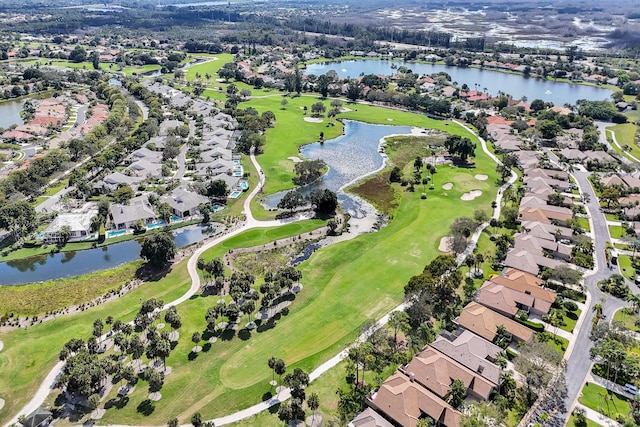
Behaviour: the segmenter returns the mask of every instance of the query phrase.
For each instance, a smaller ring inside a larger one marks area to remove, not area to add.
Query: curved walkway
[[[249,157],[258,172],[259,182],[245,200],[243,206],[246,219],[243,225],[226,234],[208,242],[194,252],[188,261],[187,267],[192,283],[188,291],[179,298],[164,305],[160,310],[165,310],[170,306],[174,306],[185,302],[199,290],[201,286],[200,277],[197,270],[197,260],[207,250],[224,241],[245,231],[255,228],[263,228],[279,226],[296,220],[285,221],[281,220],[263,221],[256,220],[253,216],[250,207],[251,202],[264,185],[265,181],[263,170],[259,165],[252,150]],[[61,373],[64,363],[59,361],[49,373],[33,397],[5,426],[8,427],[18,422],[19,415],[30,413],[41,406],[55,386],[57,379]],[[255,415],[290,398],[290,389],[283,389],[277,395],[270,399],[229,415],[211,420],[217,426],[234,423]],[[341,362],[347,355],[350,347],[347,348],[322,364],[308,375],[311,382]],[[459,266],[467,255],[473,251],[483,230],[489,225],[486,221],[478,227],[471,237],[468,247],[457,259]],[[383,317],[368,331],[357,338],[356,342],[360,343],[367,339],[369,334],[385,325],[388,321],[392,312],[405,309],[408,303],[404,302]],[[503,190],[515,182],[518,175],[512,171],[512,176],[506,183],[501,186],[496,196],[496,206],[493,217],[498,218],[500,214]],[[501,164],[500,160],[488,150],[486,141],[480,137],[471,129],[459,121],[453,121],[478,138],[484,153],[497,163]],[[111,425],[107,427],[132,427],[121,425]],[[188,427],[192,424],[184,424],[179,427]]]

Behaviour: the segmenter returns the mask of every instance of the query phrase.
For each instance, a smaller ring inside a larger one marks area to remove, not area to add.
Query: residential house
[[[46,242],[54,243],[63,242],[63,237],[59,234],[63,227],[68,227],[71,233],[70,236],[69,241],[77,241],[86,239],[91,236],[91,219],[98,214],[97,209],[91,209],[81,213],[62,213],[57,216],[43,233],[43,237]]]
[[[415,381],[443,399],[447,397],[450,391],[452,382],[457,379],[462,381],[467,389],[467,396],[476,400],[488,400],[495,388],[495,384],[473,371],[433,348],[426,346],[419,354],[415,355],[409,363],[399,369]]]
[[[504,264],[505,266],[518,269],[535,275],[539,274],[540,268],[545,267],[553,269],[567,264],[557,260],[545,257],[545,256],[532,253],[526,249],[512,249],[507,254]]]
[[[555,241],[560,240],[573,240],[575,237],[572,229],[565,227],[533,221],[523,221],[521,224],[521,233],[534,236],[540,239],[551,240]]]
[[[573,217],[571,210],[567,208],[548,205],[543,207],[521,207],[519,210],[519,219],[521,222],[526,221],[533,221],[551,224],[557,224],[564,225],[567,221]]]
[[[348,427],[396,427],[388,421],[381,415],[371,408],[367,407],[364,411],[360,412],[348,425]]]
[[[136,161],[130,165],[130,170],[132,170],[135,175],[139,177],[147,177],[160,178],[162,175],[162,165],[158,163],[152,163],[144,159],[139,159],[141,160]]]
[[[209,204],[210,202],[209,198],[194,192],[186,190],[182,188],[177,188],[168,195],[161,196],[159,201],[168,203],[171,208],[172,214],[182,218],[196,215],[200,213],[199,208],[200,204]]]
[[[459,427],[463,416],[462,414],[437,396],[416,382],[411,380],[401,372],[396,372],[383,383],[378,390],[369,397],[366,402],[370,407],[386,417],[390,421],[397,426],[408,427],[417,427],[418,420],[427,416],[435,420],[437,426],[454,427]]]
[[[110,205],[110,215],[113,226],[116,230],[121,230],[131,228],[135,226],[140,220],[145,225],[156,222],[158,218],[148,201],[140,197],[129,200],[131,201],[126,205],[115,203]]]
[[[501,368],[493,363],[502,349],[496,345],[477,335],[465,329],[459,336],[452,337],[448,334],[440,334],[430,346],[488,380],[497,386],[500,382],[500,378]]]
[[[615,186],[623,188],[627,186],[625,182],[621,177],[616,174],[613,174],[599,178],[602,185],[606,187],[610,187]]]
[[[528,234],[519,233],[515,235],[514,242],[514,250],[527,250],[534,254],[544,256],[551,256],[565,260],[569,260],[571,257],[571,252],[572,248],[564,244],[557,242],[554,240],[544,239],[540,239],[535,236]]]
[[[536,168],[532,168],[524,171],[524,176],[533,178],[538,177],[557,180],[568,181],[569,175],[567,172],[559,170],[551,169]]]
[[[517,341],[529,342],[533,337],[533,331],[527,327],[492,310],[476,302],[470,302],[462,311],[460,315],[454,320],[458,325],[492,342],[496,337],[499,326],[503,326],[513,337]]]
[[[509,276],[493,276],[489,281],[495,284],[500,285],[520,293],[530,295],[534,298],[533,305],[529,308],[533,313],[542,314],[548,313],[557,296],[555,292],[542,287],[542,280],[533,275],[514,269],[507,269],[505,273]]]
[[[525,176],[523,181],[526,186],[535,188],[540,187],[536,183],[542,182],[554,189],[563,192],[567,192],[570,188],[570,183],[565,180],[561,180],[547,177],[537,176]]]

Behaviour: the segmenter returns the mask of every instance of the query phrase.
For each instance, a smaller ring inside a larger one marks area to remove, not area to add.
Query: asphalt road
[[[594,274],[585,277],[584,283],[589,294],[586,316],[577,335],[573,350],[567,361],[566,382],[568,394],[565,402],[567,408],[571,409],[581,391],[587,375],[591,371],[592,362],[589,351],[593,345],[589,338],[592,322],[594,317],[593,306],[603,300],[603,313],[607,320],[612,320],[614,312],[627,305],[624,301],[601,292],[596,285],[598,281],[605,279],[611,275],[619,272],[617,268],[613,269],[608,268],[605,259],[605,252],[606,245],[609,240],[609,234],[604,215],[601,211],[597,198],[587,178],[591,172],[581,171],[574,171],[572,174],[580,187],[582,193],[589,196],[589,200],[585,205],[591,220],[591,226],[593,234],[597,269]],[[629,286],[637,293],[637,287],[628,281]]]

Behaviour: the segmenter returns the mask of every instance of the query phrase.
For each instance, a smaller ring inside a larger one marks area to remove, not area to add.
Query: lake
[[[299,151],[306,159],[322,159],[327,165],[329,170],[321,179],[314,183],[300,188],[301,192],[306,196],[316,189],[326,188],[338,193],[338,198],[341,205],[347,212],[352,213],[359,210],[361,202],[343,191],[343,188],[356,180],[381,168],[383,164],[383,157],[378,151],[380,140],[384,137],[394,134],[407,134],[411,132],[411,128],[407,126],[375,125],[354,121],[344,120],[344,134],[337,138],[328,140],[322,144],[318,142],[303,146]],[[263,204],[268,208],[275,208],[286,192],[284,191],[265,197]]]
[[[21,125],[24,123],[20,114],[24,103],[27,99],[14,99],[12,100],[7,100],[0,103],[0,127],[6,129],[13,125]]]
[[[55,253],[0,263],[0,285],[16,285],[39,282],[81,275],[111,268],[140,259],[141,245],[144,237],[88,250]],[[208,238],[211,234],[209,228],[199,225],[185,227],[174,232],[174,240],[178,249]]]
[[[554,81],[531,77],[527,78],[521,75],[505,73],[488,69],[453,67],[437,64],[395,61],[369,60],[355,60],[330,63],[319,63],[307,65],[305,74],[321,75],[333,69],[342,78],[350,77],[354,78],[364,74],[374,74],[391,75],[398,71],[391,66],[404,66],[421,75],[442,72],[448,73],[459,86],[466,83],[470,89],[486,90],[492,95],[497,95],[499,91],[509,94],[516,99],[526,96],[529,102],[538,98],[556,105],[573,104],[580,99],[603,100],[609,97],[612,92],[607,89],[592,86]]]

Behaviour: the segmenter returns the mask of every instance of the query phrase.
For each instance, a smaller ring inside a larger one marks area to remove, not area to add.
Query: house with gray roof
[[[160,201],[169,205],[173,214],[181,218],[192,216],[200,213],[199,208],[200,204],[209,204],[210,202],[209,198],[194,192],[186,190],[182,188],[177,188],[168,195],[161,196]]]
[[[498,355],[502,349],[498,346],[475,334],[465,329],[460,335],[455,337],[442,334],[438,336],[430,346],[488,380],[497,385],[500,383],[500,377],[501,369],[494,363]]]
[[[162,165],[158,163],[152,163],[144,159],[142,159],[135,162],[130,165],[130,170],[134,171],[134,174],[139,177],[147,177],[160,178],[162,175]]]
[[[114,203],[110,205],[110,215],[113,226],[116,230],[128,229],[133,227],[141,220],[146,225],[157,221],[158,217],[149,203],[141,198],[133,198],[128,205]]]

